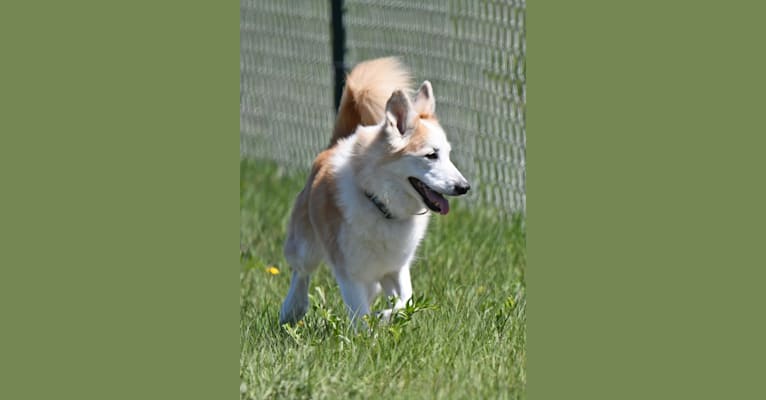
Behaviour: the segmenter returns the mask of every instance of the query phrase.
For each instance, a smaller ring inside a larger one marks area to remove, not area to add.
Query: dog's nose
[[[470,189],[470,184],[467,183],[463,184],[455,185],[454,189],[457,195],[461,195],[467,193]]]

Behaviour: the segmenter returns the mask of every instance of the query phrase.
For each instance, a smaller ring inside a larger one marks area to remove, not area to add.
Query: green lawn
[[[323,267],[312,281],[312,306],[302,324],[290,329],[278,326],[278,310],[288,287],[290,273],[281,251],[291,202],[304,184],[306,173],[289,175],[269,162],[242,161],[240,173],[241,218],[240,227],[241,284],[240,289],[240,390],[242,399],[278,398],[293,399],[397,398],[404,399],[439,398],[476,399],[525,398],[526,344],[525,235],[519,218],[501,215],[486,209],[452,200],[453,210],[446,216],[434,215],[426,238],[418,251],[418,257],[412,268],[413,287],[417,301],[388,325],[371,323],[372,328],[355,333],[350,328],[339,291],[328,269]],[[279,270],[278,275],[267,271],[272,266]]]

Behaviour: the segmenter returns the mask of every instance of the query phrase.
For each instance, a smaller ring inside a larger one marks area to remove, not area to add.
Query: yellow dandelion
[[[486,292],[486,288],[484,286],[481,286],[477,287],[476,291],[478,294],[482,294]]]
[[[271,267],[266,268],[266,272],[272,275],[278,275],[280,272],[278,268],[274,266],[269,266]]]

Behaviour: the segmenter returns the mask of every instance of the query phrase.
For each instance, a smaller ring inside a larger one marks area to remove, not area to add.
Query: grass
[[[389,324],[370,323],[372,328],[355,333],[350,327],[338,288],[328,268],[323,267],[312,281],[310,310],[302,323],[292,328],[278,326],[279,308],[289,285],[289,269],[281,252],[288,215],[294,198],[304,184],[305,174],[287,174],[272,163],[242,160],[240,174],[241,215],[240,254],[241,261],[240,312],[240,395],[242,399],[280,398],[291,399],[397,398],[404,399],[439,398],[469,399],[525,398],[526,354],[525,236],[520,216],[508,216],[453,200],[453,209],[448,216],[434,215],[427,235],[418,252],[418,258],[411,268],[415,300]],[[383,309],[382,300],[376,309]]]

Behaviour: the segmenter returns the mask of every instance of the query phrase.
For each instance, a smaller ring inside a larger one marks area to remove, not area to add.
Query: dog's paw
[[[376,318],[381,322],[386,323],[392,322],[391,321],[396,311],[393,309],[386,309],[375,313]]]
[[[280,312],[279,323],[280,325],[287,324],[294,325],[304,317],[307,312],[308,308],[308,304],[307,302],[304,304],[284,304]]]

